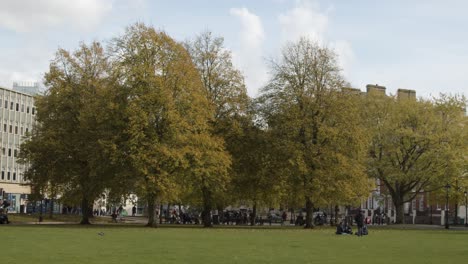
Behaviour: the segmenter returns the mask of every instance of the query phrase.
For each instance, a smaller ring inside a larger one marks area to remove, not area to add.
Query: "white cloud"
[[[350,42],[342,40],[338,40],[330,43],[330,48],[333,49],[338,56],[338,62],[339,66],[343,71],[344,76],[349,79],[351,76],[351,71],[353,67],[353,63],[355,60],[355,55],[354,53]]]
[[[298,40],[300,37],[305,36],[320,43],[324,43],[325,39],[325,34],[327,30],[329,22],[329,19],[327,14],[320,11],[320,7],[318,3],[313,1],[300,0],[302,1],[297,1],[295,6],[284,14],[280,14],[278,17],[281,28],[281,37],[282,43]]]
[[[296,41],[301,37],[306,37],[313,41],[315,41],[321,45],[327,46],[334,50],[338,56],[338,62],[346,78],[350,77],[350,73],[355,56],[350,42],[343,40],[328,40],[327,33],[329,29],[329,14],[334,8],[329,6],[326,10],[322,10],[318,2],[313,0],[298,0],[293,8],[289,10],[285,13],[278,16],[278,20],[280,25],[281,38],[281,42],[283,45],[288,42],[292,42]]]
[[[89,30],[96,26],[112,8],[114,0],[76,0],[72,1],[62,0],[44,0],[40,1],[36,0],[0,0],[0,28],[4,28],[18,32],[29,32],[41,29],[46,29],[52,27],[62,26],[76,28],[82,30]]]
[[[230,14],[238,18],[241,23],[241,29],[239,34],[240,40],[240,50],[233,52],[234,61],[238,64],[243,71],[246,81],[248,92],[250,96],[255,96],[259,88],[265,84],[268,78],[267,71],[263,58],[263,47],[265,39],[265,34],[260,17],[252,13],[246,8],[230,8]]]
[[[32,81],[41,82],[45,71],[47,70],[49,61],[53,58],[54,50],[47,47],[47,41],[39,39],[35,41],[25,41],[20,43],[16,43],[16,46],[3,48],[4,53],[0,53],[0,86],[7,88],[12,88],[13,82]]]

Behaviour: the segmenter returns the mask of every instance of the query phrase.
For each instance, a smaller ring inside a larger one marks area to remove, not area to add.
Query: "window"
[[[18,126],[15,126],[15,134],[18,134]]]
[[[24,104],[22,104],[21,107],[21,112],[24,112]]]
[[[8,156],[11,156],[11,149],[8,149]]]
[[[32,115],[35,115],[35,109],[36,108],[32,107]]]
[[[28,133],[28,128],[26,128],[26,133]]]
[[[17,149],[14,149],[14,157],[17,157],[18,151]]]
[[[19,103],[16,103],[16,111],[19,111]]]
[[[4,180],[5,178],[5,171],[2,171],[1,175],[1,179]]]
[[[2,148],[2,154],[5,155],[6,153],[6,148]]]
[[[4,132],[7,132],[7,124],[4,124]]]
[[[13,126],[11,124],[10,127],[9,132],[12,133],[13,131]]]
[[[16,181],[16,172],[13,172],[13,181]]]
[[[27,113],[29,113],[29,105],[27,108]]]
[[[420,197],[419,202],[419,211],[424,211],[424,197],[422,197],[424,196]]]
[[[7,172],[7,180],[10,180],[10,172]]]
[[[10,110],[13,110],[14,106],[14,102],[10,102]]]
[[[8,108],[8,102],[9,101],[5,100],[4,108]]]

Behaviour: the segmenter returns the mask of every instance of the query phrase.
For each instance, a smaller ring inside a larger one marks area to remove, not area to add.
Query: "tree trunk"
[[[43,221],[43,217],[42,213],[43,209],[43,200],[41,200],[40,206],[40,210],[39,217],[38,221],[41,222]]]
[[[83,225],[89,225],[91,224],[89,220],[89,203],[88,199],[83,197],[82,200],[81,204],[82,214],[82,218],[80,224]]]
[[[222,224],[224,221],[224,215],[223,208],[222,204],[217,204],[216,207],[218,211],[218,224]]]
[[[49,218],[52,219],[53,217],[53,212],[54,202],[53,204],[54,199],[52,197],[50,200],[50,205]]]
[[[250,220],[251,222],[251,226],[255,226],[255,222],[257,214],[257,205],[256,201],[254,201],[252,211],[252,215]]]
[[[213,227],[211,220],[211,211],[212,207],[211,200],[211,191],[207,188],[202,188],[203,200],[203,206],[202,219],[204,227]]]
[[[338,205],[335,205],[335,224],[338,224],[339,223],[338,220],[339,209]]]
[[[303,227],[307,229],[311,229],[314,227],[312,222],[313,218],[313,204],[310,197],[308,196],[306,196],[306,214],[305,227]]]
[[[430,209],[430,225],[434,224],[433,223],[433,218],[432,220],[433,216],[433,212],[432,208],[433,208],[431,204]]]
[[[396,202],[393,204],[395,205],[396,221],[395,223],[398,224],[405,224],[404,207],[404,203]]]
[[[163,213],[162,215],[163,209],[163,205],[162,201],[160,205],[159,216],[159,224],[162,224],[163,222]]]
[[[458,225],[458,203],[455,203],[455,210],[454,221],[454,225]]]
[[[155,213],[156,207],[156,196],[154,193],[150,193],[147,195],[148,213],[148,223],[145,225],[148,227],[154,227],[154,228],[158,227],[158,223],[157,220],[158,220]]]
[[[294,208],[291,208],[290,211],[291,212],[290,219],[290,223],[291,225],[295,224],[295,220],[296,220]]]

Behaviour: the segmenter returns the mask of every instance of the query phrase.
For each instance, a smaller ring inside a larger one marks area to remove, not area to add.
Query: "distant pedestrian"
[[[359,211],[359,213],[355,216],[355,220],[358,227],[358,230],[357,234],[358,236],[362,236],[363,234],[364,218],[364,217],[361,211]]]
[[[135,205],[132,207],[132,216],[135,216],[136,215],[136,211],[137,209]]]

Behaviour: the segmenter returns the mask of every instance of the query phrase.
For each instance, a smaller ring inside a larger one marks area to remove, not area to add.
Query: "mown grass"
[[[32,225],[28,226],[1,226],[0,248],[4,249],[2,256],[2,263],[172,263],[344,263],[413,263],[464,263],[468,257],[468,231],[422,230],[370,230],[370,236],[363,237],[334,235],[332,229],[305,230],[301,229],[254,229],[220,228],[211,229],[195,228],[163,228],[153,229],[136,226],[130,227],[106,225],[84,227],[76,225],[68,226],[55,226]],[[97,233],[103,232],[102,236]]]

